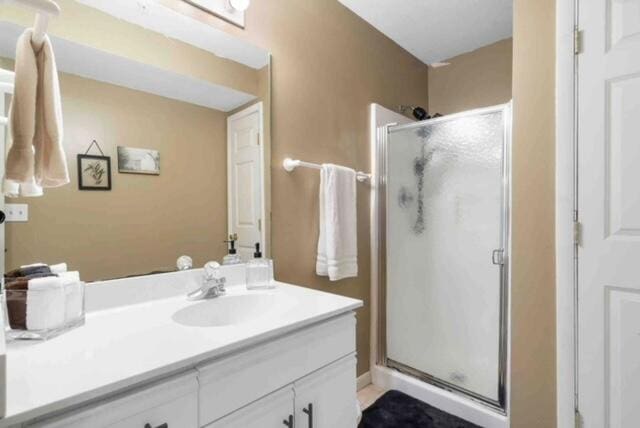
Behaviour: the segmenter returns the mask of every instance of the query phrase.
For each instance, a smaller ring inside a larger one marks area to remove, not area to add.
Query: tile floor
[[[357,392],[357,394],[362,410],[366,409],[368,407],[376,401],[379,397],[383,395],[386,391],[370,383],[369,385]]]

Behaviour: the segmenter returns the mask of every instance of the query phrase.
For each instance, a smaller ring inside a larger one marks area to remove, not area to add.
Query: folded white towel
[[[52,273],[57,274],[66,273],[68,269],[68,267],[66,263],[60,263],[58,264],[50,265],[49,267]]]
[[[63,284],[65,292],[65,324],[70,323],[80,318],[83,312],[84,302],[84,284],[80,280],[79,272],[75,271],[63,272],[58,274]]]
[[[47,266],[46,264],[41,262],[38,262],[36,263],[25,265],[20,266],[21,269],[31,268],[34,267],[38,267]]]
[[[30,280],[28,286],[26,308],[26,325],[28,330],[46,330],[58,328],[63,326],[65,321],[66,306],[65,302],[66,298],[62,280],[57,277],[47,277]]]
[[[334,281],[358,275],[357,257],[357,222],[356,199],[356,172],[349,168],[328,164],[323,164],[321,172],[321,178],[319,204],[320,205],[318,250],[316,268],[316,273],[321,276],[328,276],[330,280]]]

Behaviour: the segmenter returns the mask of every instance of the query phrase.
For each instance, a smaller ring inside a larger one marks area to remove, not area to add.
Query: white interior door
[[[640,425],[640,0],[592,0],[579,2],[579,25],[583,33],[583,51],[578,57],[578,162],[578,213],[582,228],[581,244],[578,250],[579,287],[578,322],[578,404],[584,426],[590,428],[634,428]]]
[[[259,243],[264,250],[264,233],[263,229],[264,211],[264,150],[262,126],[263,122],[262,103],[258,103],[229,117],[227,126],[228,142],[227,150],[228,156],[228,213],[229,233],[238,235],[237,249],[238,253],[245,261],[253,257],[255,243]]]

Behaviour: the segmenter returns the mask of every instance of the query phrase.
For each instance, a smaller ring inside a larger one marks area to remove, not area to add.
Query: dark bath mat
[[[480,428],[480,427],[429,405],[399,391],[391,390],[380,397],[377,401],[364,411],[358,428]]]

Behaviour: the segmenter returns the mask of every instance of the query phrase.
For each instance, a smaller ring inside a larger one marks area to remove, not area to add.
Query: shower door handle
[[[504,249],[494,249],[492,253],[492,263],[495,265],[504,265]]]

